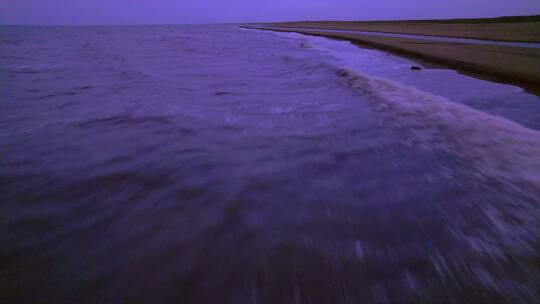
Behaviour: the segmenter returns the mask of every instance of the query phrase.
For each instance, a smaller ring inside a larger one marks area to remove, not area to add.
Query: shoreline
[[[415,20],[373,21],[312,21],[265,23],[265,24],[274,27],[295,28],[325,29],[336,30],[353,30],[371,32],[436,36],[456,38],[460,38],[486,40],[504,42],[530,42],[528,43],[540,42],[540,15],[526,16],[468,19]]]
[[[538,50],[515,47],[475,45],[399,38],[394,38],[378,36],[370,36],[358,34],[319,32],[315,29],[274,29],[267,27],[262,28],[258,26],[242,25],[243,28],[284,32],[293,32],[307,35],[318,36],[334,39],[349,41],[355,45],[388,52],[421,63],[426,63],[440,67],[447,67],[465,75],[489,81],[517,86],[522,88],[525,92],[540,96],[540,54]]]

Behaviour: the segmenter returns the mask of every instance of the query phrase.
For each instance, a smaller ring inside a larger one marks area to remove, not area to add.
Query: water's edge
[[[486,69],[474,64],[455,60],[449,60],[403,49],[385,44],[368,41],[357,38],[338,36],[332,34],[349,32],[349,31],[319,30],[311,28],[307,29],[289,28],[278,28],[241,25],[240,28],[263,30],[279,32],[292,32],[307,35],[326,37],[330,39],[349,41],[361,47],[365,47],[377,49],[420,62],[426,62],[450,68],[455,70],[465,75],[474,77],[480,79],[505,84],[515,85],[521,87],[527,92],[540,97],[540,84],[536,82],[525,79],[519,79],[513,75],[508,75],[492,69]],[[374,36],[378,36],[373,32],[366,32]],[[357,31],[350,31],[352,35]]]

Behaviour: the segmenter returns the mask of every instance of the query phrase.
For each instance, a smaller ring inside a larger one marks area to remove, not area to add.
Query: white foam
[[[529,129],[515,122],[480,111],[442,96],[430,93],[391,79],[401,79],[395,76],[404,70],[411,76],[410,66],[411,62],[405,59],[391,56],[379,51],[360,49],[349,42],[332,40],[327,38],[294,33],[272,32],[276,35],[309,43],[313,48],[306,51],[319,50],[335,58],[336,67],[342,69],[340,74],[352,88],[362,93],[372,95],[377,102],[373,106],[391,115],[392,119],[389,123],[412,129],[415,136],[409,141],[428,149],[441,148],[456,154],[465,159],[473,166],[479,178],[495,178],[512,186],[527,186],[535,189],[535,193],[540,194],[540,132]],[[452,74],[454,79],[460,79],[468,83],[470,87],[462,88],[469,94],[525,94],[514,86],[497,84],[475,79],[444,69],[443,73]]]
[[[376,97],[377,102],[376,107],[390,113],[394,119],[391,123],[415,129],[417,143],[427,147],[437,144],[437,148],[443,148],[464,158],[475,166],[476,172],[485,177],[496,178],[514,185],[521,185],[525,183],[540,192],[540,132],[526,128],[514,122],[479,111],[458,103],[453,102],[443,97],[424,92],[412,87],[403,85],[395,82],[359,73],[344,70],[342,74],[351,87],[358,90]]]

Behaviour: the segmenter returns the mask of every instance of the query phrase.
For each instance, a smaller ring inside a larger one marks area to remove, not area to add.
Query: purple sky
[[[343,20],[408,19],[467,17],[489,17],[505,15],[525,15],[540,14],[540,0],[26,0],[25,0],[0,0],[0,24],[156,24],[242,22],[261,21],[338,19]]]

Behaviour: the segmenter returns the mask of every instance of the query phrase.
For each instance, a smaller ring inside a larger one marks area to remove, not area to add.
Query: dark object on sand
[[[418,66],[411,66],[411,68],[409,69],[414,70],[422,70],[422,68]]]

